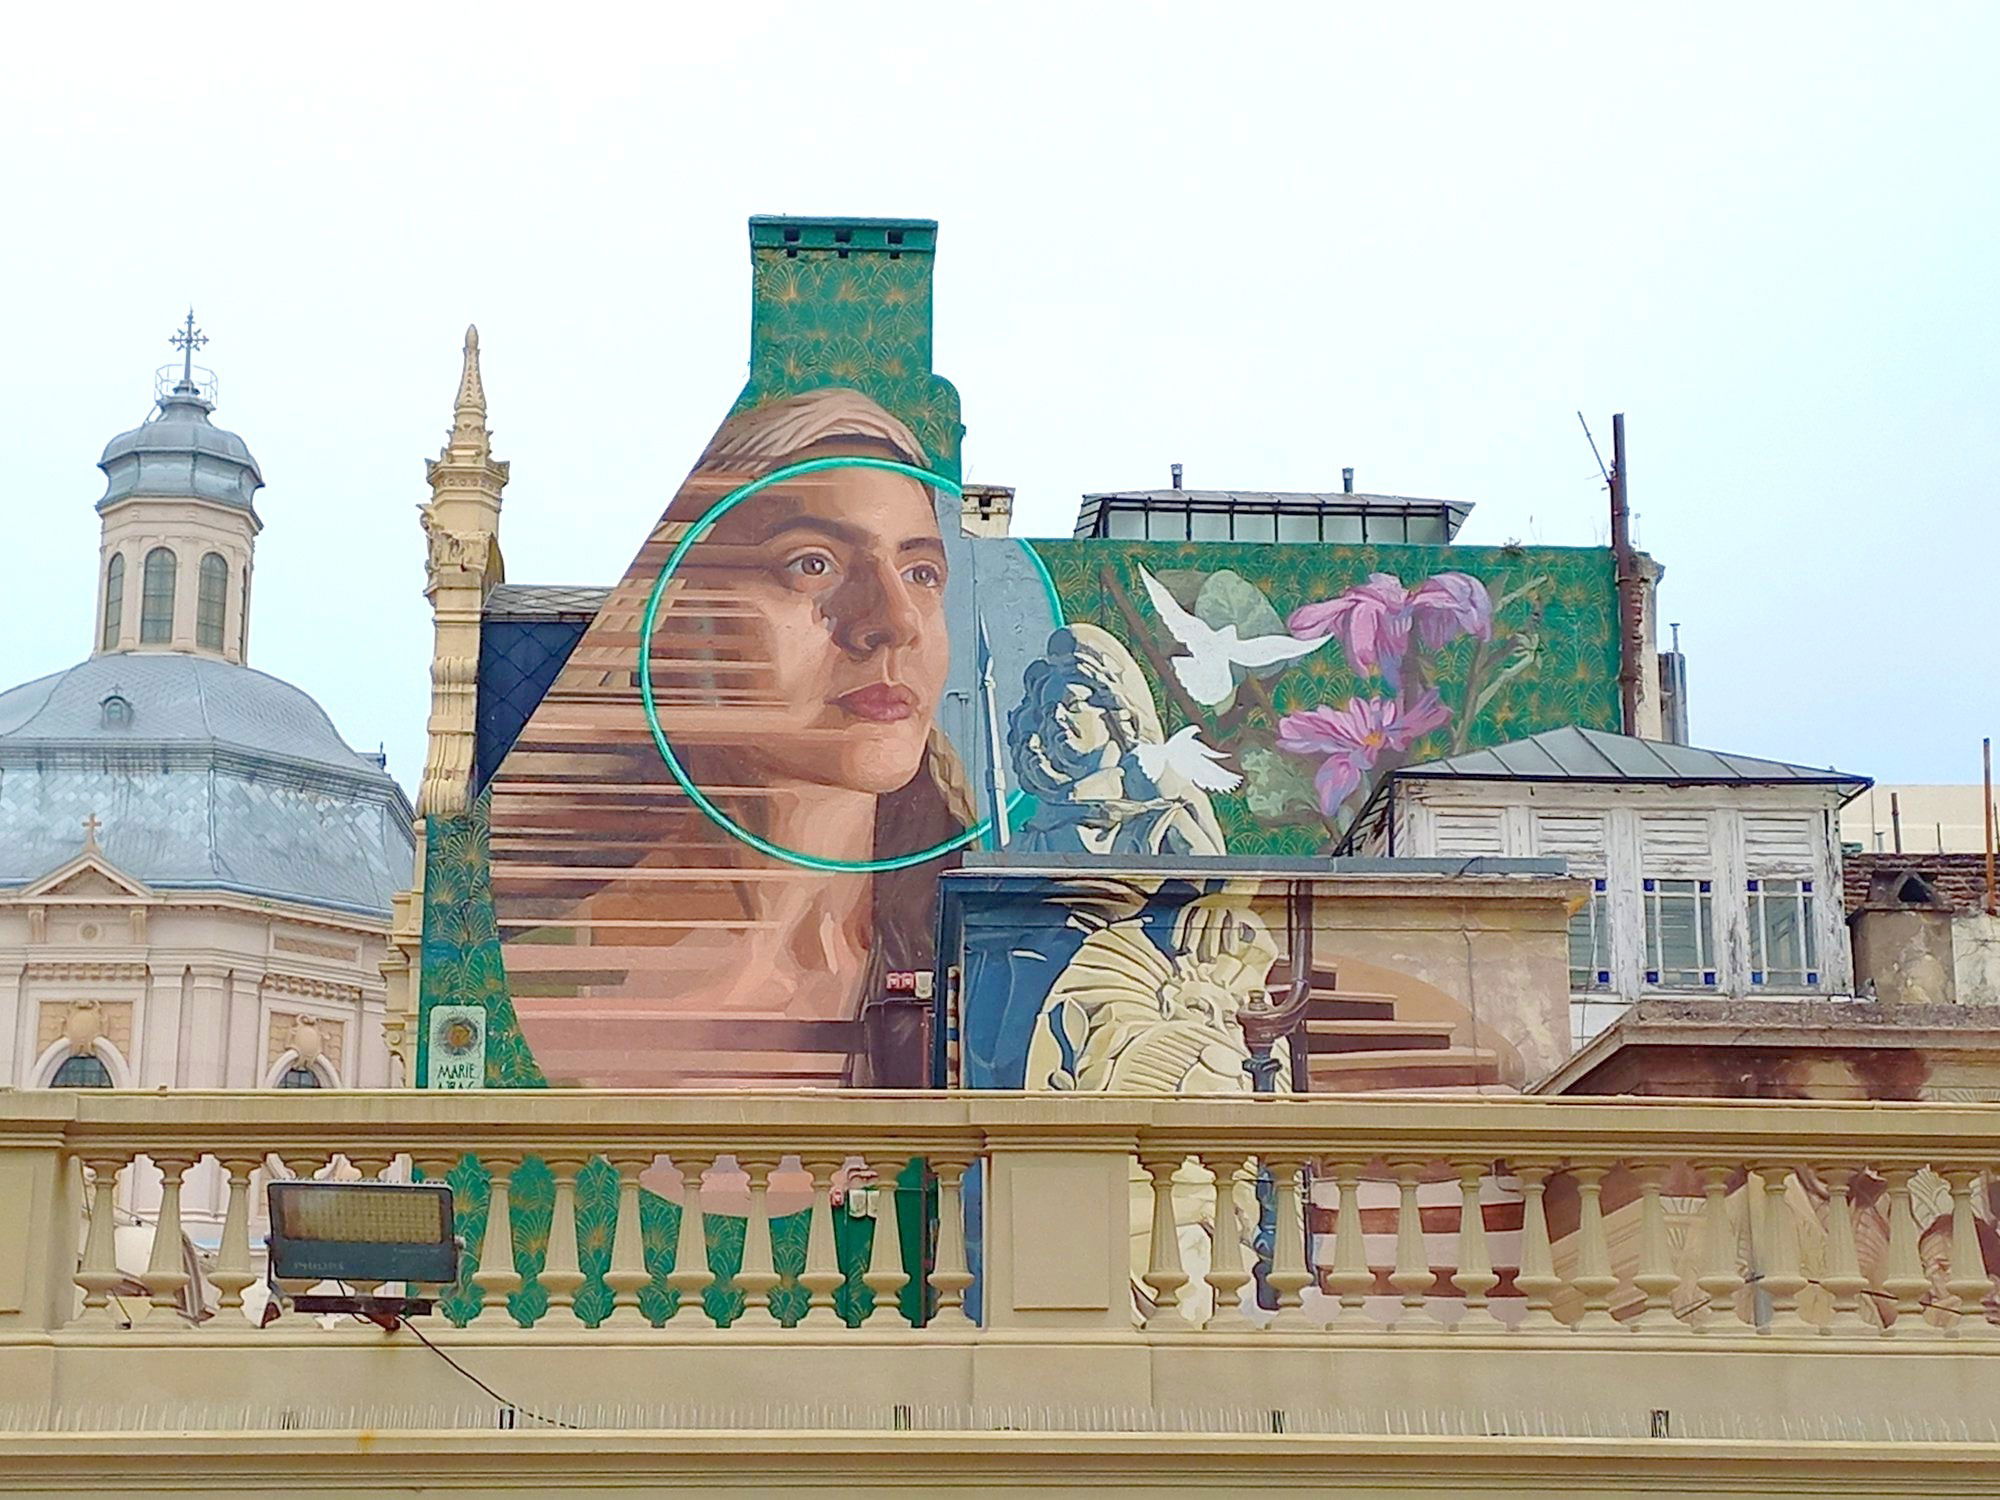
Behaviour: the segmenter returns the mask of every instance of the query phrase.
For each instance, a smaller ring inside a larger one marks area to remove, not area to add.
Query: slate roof
[[[96,507],[101,511],[132,496],[196,498],[254,513],[253,497],[264,484],[259,467],[242,438],[209,422],[210,403],[190,387],[180,387],[159,398],[155,414],[138,427],[111,439],[98,462],[107,479],[107,491]]]
[[[224,890],[387,918],[393,894],[410,883],[414,848],[411,805],[376,757],[352,751],[313,698],[275,677],[216,659],[175,653],[108,653],[0,694],[0,887],[25,885],[72,859],[82,848],[84,818],[98,816],[105,856],[118,869],[155,888]],[[105,700],[115,695],[130,705],[129,723],[106,718]]]

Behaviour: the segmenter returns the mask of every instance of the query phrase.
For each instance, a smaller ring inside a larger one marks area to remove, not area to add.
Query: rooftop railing
[[[465,1269],[429,1323],[475,1331],[725,1338],[776,1330],[835,1339],[888,1331],[959,1341],[1023,1331],[1133,1340],[1361,1341],[1448,1333],[1455,1339],[1847,1340],[1997,1344],[1991,1169],[2000,1155],[2000,1108],[1989,1106],[1428,1098],[1207,1099],[926,1093],[141,1093],[58,1091],[0,1098],[0,1331],[198,1339],[253,1334],[244,1306],[259,1304],[261,1183],[273,1175],[448,1180],[456,1191]],[[145,1266],[119,1265],[118,1231],[136,1218],[153,1227]]]

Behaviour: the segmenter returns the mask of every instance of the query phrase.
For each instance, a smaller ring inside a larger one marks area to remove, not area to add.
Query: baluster
[[[941,1332],[958,1333],[975,1326],[964,1309],[964,1293],[974,1280],[967,1265],[962,1187],[964,1175],[971,1163],[969,1158],[932,1157],[931,1166],[939,1187],[939,1224],[936,1266],[931,1279],[936,1292],[936,1311],[929,1326]]]
[[[1705,1198],[1702,1220],[1702,1270],[1695,1282],[1706,1298],[1706,1310],[1697,1327],[1701,1333],[1740,1332],[1736,1298],[1745,1282],[1740,1270],[1739,1235],[1730,1220],[1727,1201],[1728,1180],[1732,1170],[1724,1165],[1706,1164],[1700,1167]]]
[[[843,1164],[843,1158],[815,1154],[809,1161],[802,1155],[801,1166],[811,1175],[812,1187],[805,1265],[798,1282],[809,1292],[809,1302],[800,1323],[818,1327],[845,1326],[835,1306],[835,1294],[845,1280],[839,1266],[834,1231],[833,1178]]]
[[[1437,1331],[1441,1322],[1427,1311],[1427,1296],[1434,1283],[1422,1226],[1419,1192],[1423,1163],[1408,1161],[1388,1164],[1397,1184],[1399,1194],[1395,1267],[1388,1281],[1401,1295],[1401,1308],[1390,1330],[1403,1333]]]
[[[1484,1163],[1463,1163],[1456,1166],[1461,1198],[1459,1222],[1457,1267],[1450,1280],[1464,1297],[1463,1311],[1453,1328],[1456,1333],[1474,1335],[1502,1333],[1506,1327],[1492,1310],[1490,1295],[1500,1278],[1493,1272],[1485,1227],[1482,1195],[1489,1168]]]
[[[1986,1301],[1994,1286],[1986,1271],[1977,1233],[1973,1189],[1981,1174],[1977,1169],[1949,1168],[1942,1173],[1952,1192],[1951,1266],[1947,1289],[1955,1300],[1958,1316],[1952,1320],[1951,1335],[1958,1338],[1990,1338],[1997,1332],[1987,1318]]]
[[[1156,1306],[1146,1321],[1147,1329],[1188,1331],[1190,1323],[1180,1312],[1182,1289],[1188,1282],[1181,1253],[1173,1198],[1174,1176],[1183,1160],[1179,1155],[1150,1152],[1142,1157],[1142,1164],[1152,1183],[1152,1217],[1149,1259],[1143,1278]]]
[[[180,1295],[190,1283],[183,1255],[180,1203],[183,1173],[194,1164],[194,1157],[154,1157],[154,1162],[162,1173],[161,1198],[145,1280],[152,1310],[147,1319],[147,1331],[174,1334],[188,1332],[190,1323],[181,1315]]]
[[[414,1169],[410,1180],[417,1180],[416,1173],[420,1173],[424,1184],[450,1186],[448,1176],[460,1159],[455,1153],[441,1152],[433,1148],[421,1153],[412,1153],[411,1164]],[[452,1294],[459,1283],[455,1282],[411,1285],[408,1289],[412,1296],[429,1295],[437,1302],[429,1316],[442,1320],[448,1317],[441,1304]],[[464,1207],[463,1201],[453,1192],[454,1231]]]
[[[1523,1227],[1521,1265],[1515,1281],[1525,1300],[1525,1313],[1517,1327],[1522,1331],[1544,1332],[1567,1327],[1553,1313],[1553,1298],[1563,1285],[1554,1270],[1552,1246],[1546,1217],[1545,1190],[1554,1170],[1545,1165],[1527,1164],[1514,1167],[1523,1192]]]
[[[708,1258],[705,1218],[701,1202],[705,1164],[693,1155],[677,1153],[673,1162],[682,1175],[682,1201],[673,1266],[667,1278],[668,1285],[678,1294],[678,1305],[668,1327],[678,1334],[705,1334],[714,1331],[702,1296],[714,1280]]]
[[[470,1280],[482,1291],[481,1315],[495,1311],[504,1319],[513,1317],[508,1298],[520,1289],[523,1282],[515,1264],[509,1192],[512,1172],[521,1164],[520,1156],[486,1154],[483,1159],[490,1174],[489,1204],[477,1269]]]
[[[902,1267],[901,1213],[895,1173],[881,1179],[885,1186],[871,1186],[867,1190],[875,1194],[873,1223],[869,1237],[869,1265],[862,1279],[872,1296],[872,1306],[866,1320],[868,1325],[894,1332],[900,1322],[900,1295],[911,1278]],[[885,1194],[891,1208],[890,1215],[880,1213]]]
[[[127,1322],[114,1316],[109,1307],[111,1295],[124,1280],[115,1263],[116,1199],[118,1173],[126,1163],[115,1157],[93,1158],[88,1164],[94,1175],[88,1232],[83,1256],[75,1282],[85,1291],[80,1326],[100,1328],[127,1326]]]
[[[1922,1266],[1919,1251],[1919,1232],[1915,1218],[1910,1183],[1916,1171],[1906,1166],[1894,1166],[1883,1171],[1889,1202],[1890,1239],[1883,1290],[1895,1299],[1895,1319],[1888,1332],[1898,1339],[1937,1337],[1939,1332],[1925,1320],[1923,1300],[1932,1285]]]
[[[1578,1268],[1570,1283],[1581,1298],[1581,1313],[1574,1327],[1580,1331],[1616,1330],[1621,1326],[1608,1310],[1618,1280],[1610,1265],[1608,1243],[1602,1216],[1601,1199],[1602,1182],[1608,1168],[1587,1165],[1571,1170],[1579,1195]]]
[[[1830,1167],[1819,1170],[1830,1191],[1827,1218],[1828,1237],[1826,1267],[1821,1283],[1832,1300],[1831,1319],[1820,1329],[1823,1334],[1852,1336],[1870,1331],[1859,1310],[1859,1298],[1869,1287],[1859,1265],[1855,1236],[1851,1195],[1852,1184],[1862,1173],[1854,1167]]]
[[[1277,1296],[1276,1314],[1266,1328],[1276,1331],[1296,1331],[1308,1325],[1301,1309],[1303,1288],[1313,1280],[1304,1262],[1304,1229],[1301,1205],[1302,1160],[1295,1156],[1266,1158],[1265,1164],[1271,1175],[1275,1202],[1275,1235],[1271,1267],[1267,1280]]]
[[[1763,1219],[1764,1243],[1762,1286],[1770,1301],[1770,1319],[1759,1331],[1768,1334],[1797,1334],[1816,1331],[1798,1312],[1798,1296],[1808,1283],[1803,1271],[1797,1221],[1786,1195],[1791,1169],[1783,1163],[1763,1163],[1758,1166],[1763,1179],[1764,1209]]]
[[[621,1326],[647,1324],[648,1320],[640,1305],[640,1294],[652,1279],[645,1260],[641,1214],[641,1175],[653,1161],[653,1153],[621,1150],[606,1157],[618,1175],[618,1204],[610,1263],[604,1279],[615,1300],[608,1321]]]
[[[769,1173],[778,1165],[775,1158],[757,1158],[737,1152],[737,1161],[749,1180],[750,1203],[746,1225],[741,1267],[734,1279],[745,1298],[743,1320],[754,1328],[762,1323],[760,1313],[775,1319],[778,1315],[771,1307],[770,1295],[781,1279],[775,1270],[767,1194]]]
[[[1338,1310],[1330,1327],[1338,1331],[1358,1331],[1375,1327],[1365,1308],[1366,1297],[1374,1285],[1374,1274],[1368,1263],[1359,1199],[1359,1188],[1362,1172],[1361,1164],[1337,1161],[1330,1169],[1337,1191],[1337,1201],[1333,1263],[1326,1279],[1329,1292],[1338,1299]]]
[[[1661,1164],[1645,1164],[1632,1169],[1641,1191],[1641,1216],[1638,1263],[1633,1283],[1644,1299],[1640,1313],[1626,1326],[1637,1332],[1671,1332],[1680,1330],[1672,1310],[1672,1295],[1681,1281],[1672,1263],[1668,1242],[1662,1189],[1670,1168]]]
[[[233,1156],[220,1161],[226,1180],[227,1197],[217,1263],[209,1278],[220,1292],[218,1313],[241,1313],[244,1290],[256,1280],[249,1249],[249,1181],[259,1161],[255,1157]]]
[[[547,1334],[567,1334],[575,1332],[575,1294],[584,1282],[578,1249],[575,1187],[577,1175],[587,1159],[582,1155],[549,1153],[544,1157],[554,1183],[551,1225],[544,1264],[538,1278],[547,1294],[547,1312],[533,1325],[536,1332]]]
[[[1213,1295],[1213,1312],[1204,1327],[1208,1332],[1241,1332],[1251,1326],[1241,1310],[1242,1290],[1253,1278],[1244,1263],[1241,1218],[1236,1200],[1237,1182],[1245,1180],[1244,1161],[1232,1154],[1225,1154],[1214,1163],[1215,1199],[1210,1264],[1204,1278]]]

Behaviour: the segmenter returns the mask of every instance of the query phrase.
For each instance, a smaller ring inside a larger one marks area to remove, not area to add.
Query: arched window
[[[122,609],[125,574],[125,564],[122,552],[113,554],[106,566],[102,629],[101,650],[107,651],[116,650],[122,629]]]
[[[108,729],[124,729],[130,727],[133,717],[132,705],[128,699],[115,691],[101,700],[102,726]]]
[[[204,649],[221,651],[223,647],[229,569],[226,561],[219,553],[210,552],[202,558],[199,569],[197,611],[197,644]]]
[[[157,546],[148,553],[143,564],[140,636],[141,643],[165,644],[171,642],[173,630],[177,561],[172,549]]]
[[[278,1080],[277,1086],[282,1089],[316,1089],[324,1087],[324,1082],[313,1068],[302,1064],[295,1059],[293,1064],[285,1070]]]
[[[72,1054],[60,1064],[50,1081],[50,1088],[113,1088],[113,1082],[107,1065],[93,1053]]]

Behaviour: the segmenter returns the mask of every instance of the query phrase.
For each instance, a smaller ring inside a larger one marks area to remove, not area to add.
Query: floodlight
[[[273,1181],[268,1190],[271,1231],[267,1239],[270,1275],[274,1282],[449,1283],[458,1279],[460,1244],[454,1232],[453,1196],[448,1184],[315,1181]],[[291,1305],[306,1312],[400,1313],[428,1310],[429,1304],[413,1298],[295,1296]]]

